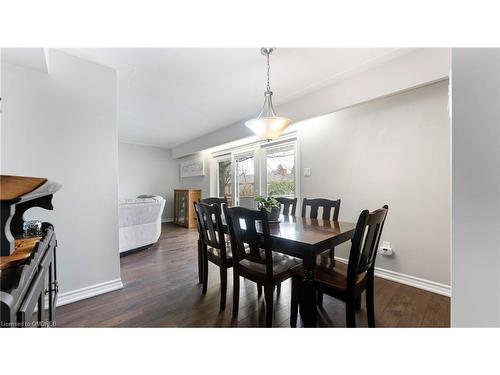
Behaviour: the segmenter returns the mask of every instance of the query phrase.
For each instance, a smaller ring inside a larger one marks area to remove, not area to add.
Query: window
[[[256,184],[255,183],[255,155],[252,153],[250,154],[239,155],[235,157],[236,171],[235,178],[236,176],[236,205],[252,209],[255,207]]]
[[[258,142],[220,151],[218,156],[215,156],[217,179],[211,184],[212,194],[216,194],[220,197],[226,197],[230,206],[240,206],[252,209],[256,208],[255,201],[255,195],[293,198],[298,196],[296,181],[297,164],[296,141],[295,137],[284,138],[274,142]]]
[[[291,143],[285,145],[276,147],[271,147],[266,150],[265,164],[266,164],[266,196],[294,198],[295,196],[295,145]]]
[[[228,204],[232,207],[232,165],[231,160],[228,156],[228,158],[218,160],[217,163],[218,193],[218,197],[224,197],[228,200]]]

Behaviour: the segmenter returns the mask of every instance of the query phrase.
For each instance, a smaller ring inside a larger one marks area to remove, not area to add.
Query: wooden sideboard
[[[58,289],[56,261],[56,253],[57,241],[53,226],[49,223],[42,223],[40,233],[27,235],[23,231],[23,214],[32,207],[39,207],[52,210],[52,201],[53,193],[60,189],[61,185],[41,178],[37,178],[13,176],[0,176],[1,225],[0,288],[0,327],[47,327],[55,325],[55,310],[57,301]]]
[[[174,192],[174,222],[175,224],[189,228],[196,228],[196,216],[194,210],[194,202],[197,202],[201,197],[201,190],[183,189],[185,190],[177,189]]]

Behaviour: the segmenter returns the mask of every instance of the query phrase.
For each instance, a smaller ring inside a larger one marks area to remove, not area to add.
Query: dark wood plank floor
[[[219,274],[217,266],[209,265],[209,285],[207,294],[202,296],[197,273],[197,232],[164,223],[161,239],[150,249],[120,258],[123,289],[60,307],[57,312],[57,327],[263,327],[265,323],[265,307],[263,297],[258,298],[255,284],[246,280],[241,282],[240,309],[237,319],[232,319],[232,274],[228,275],[229,285],[226,311],[219,313]],[[382,279],[375,278],[375,308],[377,327],[450,327],[450,298]],[[345,312],[343,304],[325,295],[324,306],[319,312],[319,326],[324,327],[345,327]],[[288,281],[283,284],[281,293],[275,300],[274,327],[289,327],[290,285]],[[361,311],[357,313],[357,326],[367,327],[364,297]]]

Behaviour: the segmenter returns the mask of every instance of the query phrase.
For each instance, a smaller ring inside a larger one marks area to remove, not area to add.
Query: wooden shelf
[[[43,178],[35,177],[11,176],[1,175],[0,180],[0,203],[1,209],[0,222],[0,289],[2,296],[0,300],[0,322],[3,327],[33,327],[35,323],[40,327],[46,326],[47,322],[55,322],[55,310],[57,301],[58,289],[56,266],[56,250],[57,242],[53,227],[50,223],[45,222],[41,223],[42,236],[23,237],[25,221],[23,217],[25,212],[35,207],[39,207],[49,210],[53,209],[52,202],[53,194],[61,188],[60,184]],[[48,301],[48,309],[44,308]]]
[[[2,175],[0,178],[0,201],[12,201],[18,199],[23,196],[33,191],[48,181],[44,178],[33,177],[11,176]]]
[[[43,237],[33,237],[31,238],[24,238],[15,240],[15,249],[13,253],[9,256],[0,256],[0,271],[17,265],[23,262],[30,257],[36,245]]]
[[[178,225],[183,226],[187,228],[194,228],[197,226],[196,221],[196,215],[194,211],[194,202],[200,201],[201,195],[201,190],[187,189],[174,189],[174,223]]]

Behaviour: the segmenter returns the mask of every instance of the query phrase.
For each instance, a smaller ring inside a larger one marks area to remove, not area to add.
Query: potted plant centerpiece
[[[265,208],[267,212],[268,216],[268,220],[271,222],[275,222],[279,221],[280,211],[280,204],[275,198],[271,197],[256,196],[255,199],[258,205],[258,208]]]

